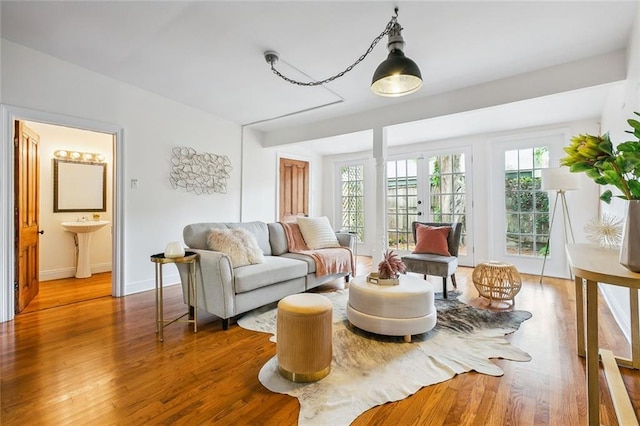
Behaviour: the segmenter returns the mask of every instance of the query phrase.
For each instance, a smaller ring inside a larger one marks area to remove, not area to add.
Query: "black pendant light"
[[[264,51],[265,60],[269,63],[273,73],[290,83],[302,86],[316,86],[331,82],[349,72],[367,56],[384,36],[388,34],[389,40],[387,46],[389,53],[388,58],[378,66],[373,77],[371,87],[372,92],[380,96],[393,97],[403,96],[416,92],[421,88],[423,83],[420,70],[416,63],[404,55],[403,49],[405,44],[401,35],[402,27],[397,21],[398,13],[398,8],[395,8],[395,13],[381,34],[375,38],[366,52],[357,60],[343,71],[324,80],[304,82],[298,81],[285,76],[274,68],[279,59],[278,53],[274,51]]]
[[[392,27],[389,33],[389,40],[387,45],[389,52],[388,58],[378,66],[372,78],[371,90],[376,94],[382,96],[395,97],[407,95],[416,92],[421,88],[423,83],[420,69],[414,61],[405,56],[403,49],[405,44],[401,34],[402,28],[394,18]]]

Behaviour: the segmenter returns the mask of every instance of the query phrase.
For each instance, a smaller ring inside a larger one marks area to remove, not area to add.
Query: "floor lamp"
[[[565,244],[570,242],[575,243],[571,220],[566,199],[566,192],[572,190],[580,189],[580,175],[571,173],[567,167],[560,167],[558,168],[551,168],[541,169],[541,176],[542,180],[541,189],[547,191],[555,191],[556,195],[552,211],[548,237],[540,278],[540,283],[542,283],[547,258],[550,247],[550,241],[559,198],[560,198],[563,217]]]

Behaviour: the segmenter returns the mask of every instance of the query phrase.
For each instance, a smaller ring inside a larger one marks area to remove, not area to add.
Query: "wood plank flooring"
[[[207,314],[200,315],[197,334],[187,324],[173,324],[165,329],[165,343],[157,342],[154,330],[154,291],[119,298],[105,297],[19,314],[14,321],[0,324],[1,383],[0,425],[137,424],[295,425],[300,408],[295,398],[269,392],[257,380],[258,371],[276,352],[267,335],[242,329],[233,323],[228,331],[222,331],[219,319]],[[362,414],[353,425],[584,425],[586,417],[584,360],[575,354],[575,299],[572,281],[547,278],[541,286],[536,276],[523,276],[523,289],[516,298],[516,308],[530,311],[534,316],[507,339],[532,355],[532,362],[494,361],[506,372],[501,378],[472,373],[461,374],[446,382],[424,388],[406,399],[374,408]],[[602,346],[628,357],[629,347],[605,306],[601,303],[600,337]],[[461,300],[478,307],[489,308],[488,301],[479,298],[471,282],[471,268],[459,268],[457,275]],[[640,372],[622,368],[624,380],[636,413],[640,418]],[[184,311],[180,286],[171,286],[165,291],[165,311],[167,316],[176,316]],[[601,388],[601,424],[616,425],[613,407],[606,386]],[[371,259],[359,257],[359,273],[371,270]],[[342,279],[319,289],[329,291],[346,286]],[[491,309],[512,309],[509,303],[494,303]],[[433,278],[437,290],[442,280]]]
[[[40,290],[38,294],[21,313],[22,314],[76,303],[107,296],[112,295],[111,284],[111,272],[93,274],[91,277],[81,279],[73,278],[69,278],[40,282]]]

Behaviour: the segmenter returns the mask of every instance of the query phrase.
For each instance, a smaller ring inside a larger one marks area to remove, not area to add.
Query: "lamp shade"
[[[420,70],[415,62],[405,56],[402,50],[398,49],[394,49],[389,54],[386,60],[379,65],[373,75],[371,89],[376,95],[391,97],[395,97],[407,95],[416,92],[421,88],[423,83]]]
[[[542,186],[542,190],[566,191],[580,189],[581,186],[580,181],[580,175],[576,173],[571,173],[567,167],[559,167],[557,168],[549,168],[541,169]]]

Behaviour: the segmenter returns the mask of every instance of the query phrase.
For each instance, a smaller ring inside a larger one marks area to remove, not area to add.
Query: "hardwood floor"
[[[21,313],[22,314],[71,304],[85,301],[101,297],[109,296],[112,294],[111,283],[111,272],[93,274],[91,277],[80,279],[70,278],[40,282],[38,294]]]
[[[296,398],[269,392],[257,380],[258,371],[276,352],[267,335],[242,329],[233,323],[228,331],[223,331],[219,320],[210,315],[200,314],[198,332],[194,334],[186,324],[173,324],[165,329],[165,343],[157,342],[154,330],[154,292],[150,291],[121,298],[102,297],[79,303],[21,314],[13,321],[1,324],[1,400],[0,423],[4,425],[35,424],[210,424],[295,425],[300,408]],[[506,373],[501,378],[472,373],[459,375],[448,381],[424,388],[404,400],[373,408],[360,416],[353,425],[583,425],[586,417],[584,360],[575,354],[575,300],[572,281],[547,278],[541,286],[537,276],[524,276],[523,289],[516,298],[516,308],[530,311],[534,316],[507,339],[533,356],[530,362],[494,360]],[[628,357],[630,349],[605,306],[601,303],[600,344]],[[460,268],[457,274],[461,300],[478,307],[488,308],[488,301],[479,298],[471,282],[471,268]],[[623,377],[638,417],[640,413],[640,372],[623,368]],[[165,316],[179,315],[184,309],[180,286],[171,286],[165,292]],[[617,425],[609,393],[604,386],[601,391],[601,424]],[[325,292],[344,287],[344,281],[340,280],[319,289]],[[359,274],[371,269],[370,260],[359,258]],[[490,307],[494,309],[513,309],[507,302]],[[441,284],[440,278],[432,278],[437,290]]]

